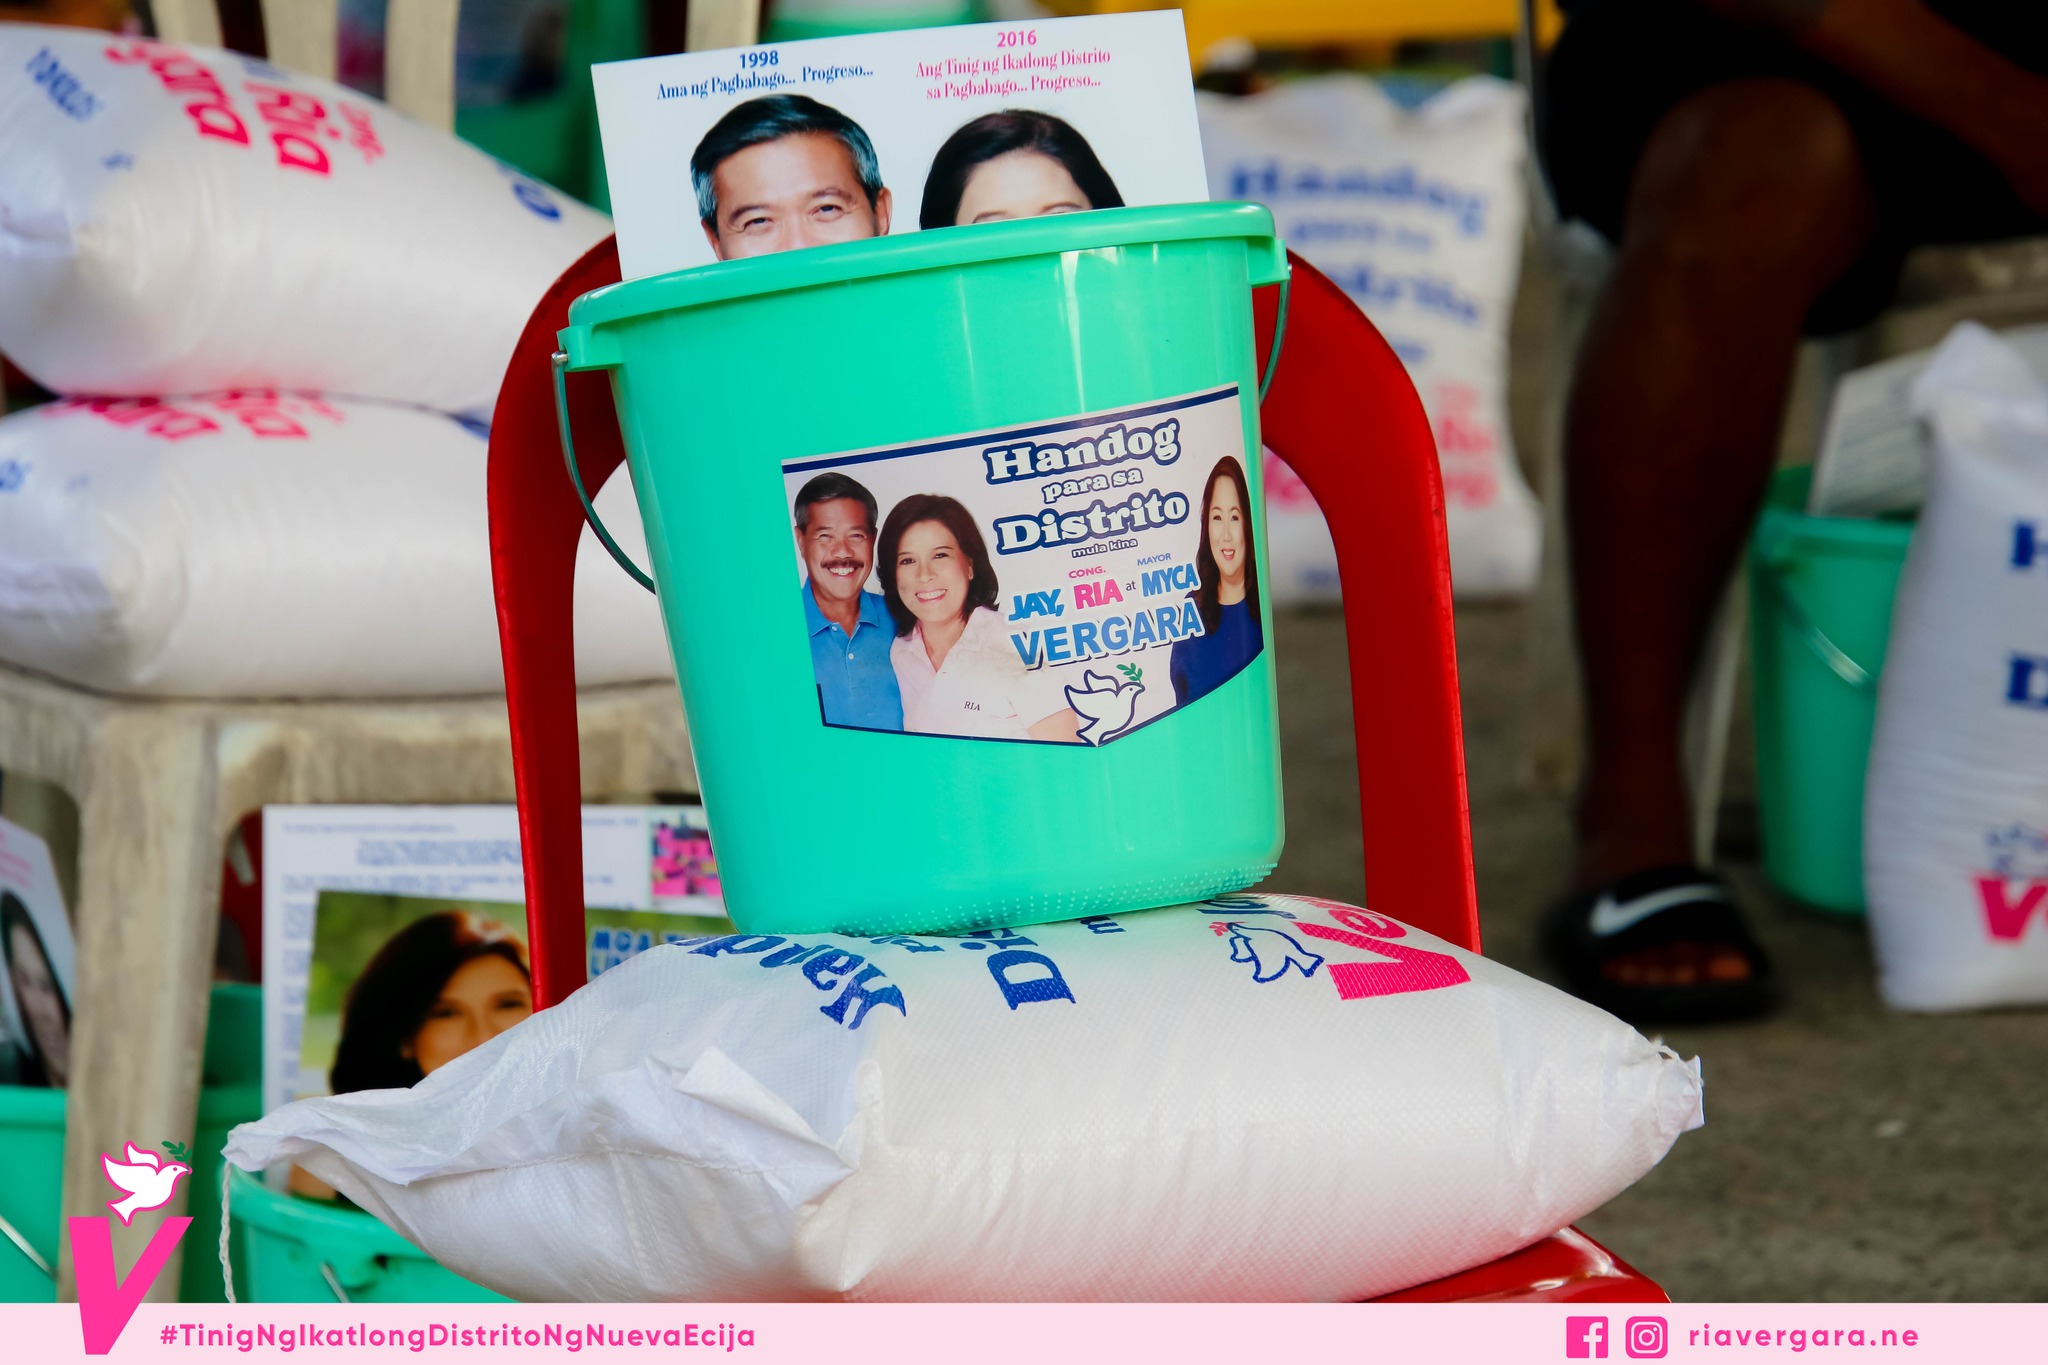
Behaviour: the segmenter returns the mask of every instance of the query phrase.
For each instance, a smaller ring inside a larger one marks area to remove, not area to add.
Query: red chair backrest
[[[1294,256],[1292,295],[1282,360],[1261,411],[1264,439],[1299,474],[1323,509],[1335,540],[1346,615],[1369,900],[1374,909],[1476,951],[1478,942],[1441,480],[1428,421],[1406,371],[1374,327],[1338,288]],[[550,359],[574,298],[620,278],[615,244],[608,239],[564,274],[537,306],[518,344],[497,401],[490,442],[488,488],[492,560],[510,717],[536,1004],[556,1004],[585,981],[579,765],[571,620],[574,567],[584,515],[566,475],[556,427]],[[625,458],[608,382],[600,375],[571,375],[567,387],[580,474],[594,492]],[[1270,344],[1277,291],[1267,288],[1255,302],[1262,355]]]

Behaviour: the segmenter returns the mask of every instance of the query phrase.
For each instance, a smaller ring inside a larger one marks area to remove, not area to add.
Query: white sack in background
[[[1242,896],[1164,910],[952,937],[729,936],[662,947],[642,954],[411,1088],[299,1101],[233,1133],[227,1158],[248,1170],[297,1161],[463,1276],[523,1300],[1335,1300],[1377,1295],[1503,1256],[1597,1207],[1648,1171],[1702,1114],[1698,1068],[1562,992],[1377,915],[1308,898]]]
[[[1245,99],[1202,94],[1198,102],[1212,197],[1256,200],[1272,208],[1285,243],[1342,287],[1382,331],[1407,366],[1431,418],[1443,474],[1454,591],[1465,598],[1525,594],[1536,584],[1541,548],[1541,515],[1516,463],[1507,423],[1507,337],[1522,244],[1526,143],[1521,92],[1489,76],[1462,80],[1411,110],[1403,110],[1366,77],[1339,75],[1293,82]],[[1276,601],[1333,600],[1337,592],[1334,552],[1313,500],[1269,458],[1267,503],[1270,588]]]
[[[0,352],[55,392],[136,395],[251,387],[306,388],[488,416],[513,347],[534,305],[562,271],[610,231],[609,220],[461,142],[342,87],[218,49],[166,45],[83,30],[0,23]]]
[[[68,399],[0,418],[0,658],[106,692],[182,696],[288,697],[459,694],[498,690],[503,680],[488,547],[485,438],[474,428],[435,412],[306,394],[254,389],[183,399]],[[575,597],[578,675],[586,684],[664,677],[672,670],[654,598],[625,576],[584,528]],[[644,561],[643,529],[623,471],[596,499],[623,547]]]
[[[2048,389],[2017,351],[1980,326],[1965,323],[1949,335],[1913,386],[1913,405],[1934,435],[1928,491],[1896,598],[1865,789],[1864,873],[1869,916],[1886,1002],[1900,1009],[1937,1010],[2048,1002],[2048,768]]]

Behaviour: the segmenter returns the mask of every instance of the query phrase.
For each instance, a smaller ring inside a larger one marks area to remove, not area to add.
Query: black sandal
[[[1770,961],[1751,935],[1726,884],[1710,872],[1693,866],[1675,865],[1650,869],[1567,897],[1551,907],[1543,927],[1544,948],[1563,973],[1571,993],[1629,1021],[1703,1022],[1744,1018],[1766,1012],[1777,1000]],[[1688,984],[1633,985],[1609,978],[1602,969],[1617,958],[1648,949],[1682,942],[1731,947],[1750,963],[1750,976],[1738,981],[1698,981]]]

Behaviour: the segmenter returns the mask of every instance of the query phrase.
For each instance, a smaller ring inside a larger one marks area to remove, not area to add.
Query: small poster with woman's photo
[[[299,1097],[408,1087],[531,1015],[534,1009],[523,905],[430,898],[382,892],[328,891],[319,894],[299,1070]],[[711,914],[593,908],[586,910],[585,941],[588,977],[593,978],[656,946],[731,933],[731,923],[708,901]]]
[[[484,937],[510,945],[492,951],[523,969],[524,879],[517,811],[514,806],[323,806],[267,806],[263,824],[265,1109],[327,1091],[345,999],[380,948],[424,913],[419,907],[469,908],[493,928]],[[690,923],[725,923],[721,878],[702,806],[592,804],[582,808],[583,876],[592,976]],[[417,1018],[392,1026],[408,1038]],[[416,955],[394,949],[394,963]],[[381,988],[364,987],[365,998],[381,994]],[[446,984],[428,972],[428,985]],[[477,972],[500,970],[487,962]]]
[[[1263,650],[1254,516],[1242,451],[1241,398],[1235,386],[1061,421],[784,463],[802,606],[822,724],[848,728],[993,740],[1099,745],[1118,739],[1228,683]]]
[[[294,1098],[410,1087],[527,1019],[535,1010],[522,904],[446,899],[372,891],[326,891],[319,893]],[[586,910],[585,941],[588,978],[593,978],[658,945],[729,934],[733,926],[721,915],[594,908]],[[334,1189],[295,1166],[280,1176],[288,1189],[308,1198],[335,1199]]]
[[[607,175],[624,279],[802,247],[1049,214],[1206,200],[1208,194],[1183,22],[1175,10],[899,31],[656,57],[593,67]]]
[[[76,976],[73,939],[52,857],[45,841],[28,830],[0,818],[0,1085],[64,1088],[69,1079]]]

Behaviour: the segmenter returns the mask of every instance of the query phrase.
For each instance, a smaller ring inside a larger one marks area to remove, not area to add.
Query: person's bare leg
[[[1849,127],[1836,106],[1810,87],[1779,79],[1712,86],[1675,107],[1653,134],[1634,177],[1617,267],[1599,302],[1579,360],[1565,432],[1572,577],[1588,719],[1588,765],[1578,807],[1576,885],[1592,886],[1655,866],[1692,862],[1691,824],[1679,753],[1682,710],[1702,641],[1773,466],[1802,320],[1816,297],[1852,263],[1870,236],[1872,213],[1869,191]],[[1745,977],[1747,961],[1725,946],[1687,943],[1641,952],[1609,965],[1612,978],[1634,984],[1678,984]]]

